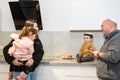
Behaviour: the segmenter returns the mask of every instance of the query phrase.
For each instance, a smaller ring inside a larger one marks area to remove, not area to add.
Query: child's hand
[[[94,51],[94,49],[92,48],[90,48],[90,51]]]
[[[23,64],[22,63],[17,60],[19,59],[15,59],[15,61],[14,59],[12,63],[17,66],[22,66]]]

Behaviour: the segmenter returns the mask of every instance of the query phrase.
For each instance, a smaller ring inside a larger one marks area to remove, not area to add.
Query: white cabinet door
[[[1,65],[0,63],[0,80],[8,80],[8,75],[9,69],[9,65],[7,64],[2,63]]]
[[[93,77],[97,77],[96,74],[96,67],[94,66],[70,66],[66,67],[66,75],[69,76],[84,76]]]
[[[67,77],[66,80],[98,80],[98,78],[96,77],[84,77],[80,76],[82,77]]]
[[[38,73],[37,78],[37,80],[43,80],[43,75],[39,75]]]
[[[97,76],[96,75],[96,67],[94,66],[70,66],[66,67],[66,80],[98,80]]]
[[[9,71],[9,65],[4,63],[0,64],[0,72],[6,73],[4,72],[8,73]]]
[[[43,80],[65,80],[65,67],[63,66],[44,66],[43,69]]]
[[[6,73],[0,73],[0,80],[8,80],[8,74]]]
[[[37,69],[37,80],[43,80],[43,67],[41,63],[37,68],[36,71]]]

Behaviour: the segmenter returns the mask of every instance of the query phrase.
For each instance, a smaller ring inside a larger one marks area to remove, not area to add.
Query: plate
[[[63,59],[67,59],[67,60],[71,59],[75,59],[73,58],[61,58]]]
[[[75,59],[73,58],[61,58],[64,59],[68,60],[71,59]]]

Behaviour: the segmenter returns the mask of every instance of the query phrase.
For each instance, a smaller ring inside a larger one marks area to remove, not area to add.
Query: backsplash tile
[[[39,34],[39,36],[42,41],[44,48],[46,54],[49,55],[54,55],[59,51],[65,51],[66,53],[74,55],[74,56],[78,53],[81,46],[84,40],[83,41],[83,36],[84,32],[77,32],[61,31],[41,31]],[[101,32],[92,32],[94,37],[93,43],[95,46],[97,51],[98,50],[99,50],[102,45],[104,40],[103,36]]]
[[[55,53],[58,53],[58,51],[63,52],[67,54],[71,54],[75,56],[78,53],[81,46],[83,42],[83,33],[85,32],[77,32],[61,31],[40,31],[39,34],[39,36],[43,44],[44,49],[45,51],[45,55],[53,56],[57,54]],[[95,46],[97,50],[99,50],[101,46],[102,45],[104,40],[103,36],[101,32],[92,32],[94,37],[93,43]],[[9,36],[9,35],[14,32],[0,32],[0,38],[1,36],[0,42],[0,46],[3,47],[11,40]],[[18,33],[18,32],[19,31],[15,32]]]

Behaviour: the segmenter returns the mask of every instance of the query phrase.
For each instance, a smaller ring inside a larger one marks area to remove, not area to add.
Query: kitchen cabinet
[[[36,70],[37,70],[38,74],[37,72],[37,80],[98,80],[97,76],[96,75],[96,65],[95,67],[94,63],[84,63],[86,64],[82,63],[77,64],[79,63],[49,63],[45,62],[43,63],[42,63],[38,66]],[[5,63],[1,63],[0,66],[0,80],[7,80],[8,78],[9,65]]]
[[[1,73],[0,71],[0,80],[8,80],[8,74],[6,73]]]
[[[37,69],[37,80],[43,80],[43,67],[41,63],[39,67],[37,67],[36,71]]]
[[[8,80],[8,76],[9,66],[8,64],[0,64],[0,80]]]
[[[70,0],[70,24],[69,22],[70,30],[73,31],[82,31],[80,30],[87,31],[85,30],[90,31],[88,30],[92,31],[90,30],[95,31],[100,31],[99,28],[100,25],[104,19],[109,18],[113,19],[113,21],[117,22],[119,26],[120,24],[120,18],[119,20],[120,14],[119,16],[120,12],[120,1],[118,0],[114,1],[116,0],[109,0],[109,4],[108,5],[108,1],[104,0],[95,0],[91,2],[91,0]],[[114,6],[115,5],[117,6]],[[86,14],[87,13],[89,14]],[[120,27],[119,28],[120,30]]]
[[[79,76],[81,77],[66,77],[66,80],[99,80],[97,78],[93,77],[85,77]]]
[[[97,76],[96,75],[96,67],[94,66],[71,66],[59,65],[55,66],[57,65],[53,66],[55,65],[42,65],[41,68],[38,69],[41,69],[37,71],[41,71],[42,69],[42,73],[39,72],[37,73],[41,75],[38,76],[38,80],[40,79],[43,80],[98,80]]]
[[[8,80],[8,75],[9,69],[9,65],[5,63],[0,63],[0,80]],[[43,80],[43,67],[41,63],[40,65],[36,70],[38,71],[37,76],[37,80]]]
[[[44,66],[43,69],[43,80],[65,80],[65,66],[51,66],[47,65],[49,66]]]
[[[96,75],[96,67],[94,66],[67,66],[66,69],[66,80],[98,80],[97,76]]]

